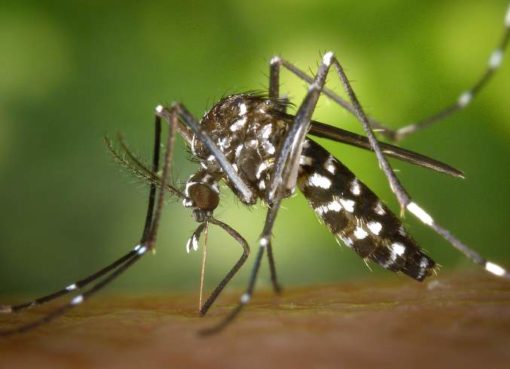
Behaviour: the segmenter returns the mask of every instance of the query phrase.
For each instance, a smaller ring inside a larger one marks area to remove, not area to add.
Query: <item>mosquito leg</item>
[[[200,310],[200,313],[202,316],[206,314],[209,309],[216,300],[225,287],[240,269],[242,267],[249,255],[250,249],[248,244],[244,238],[236,231],[232,228],[226,224],[212,217],[207,221],[218,226],[222,228],[242,246],[243,252],[240,258],[218,285],[213,291],[202,306]]]
[[[236,307],[222,320],[216,325],[199,331],[200,334],[205,335],[209,335],[218,333],[231,323],[239,314],[242,310],[245,305],[250,301],[253,291],[264,252],[264,248],[259,246],[259,251],[256,257],[255,264],[254,264],[250,278],[249,286],[245,293],[241,297],[240,301]]]
[[[327,53],[331,55],[331,63],[336,70],[342,85],[355,111],[356,116],[360,122],[366,134],[371,147],[376,156],[380,166],[388,180],[392,191],[395,195],[399,203],[402,213],[409,203],[411,202],[410,197],[405,189],[404,189],[384,155],[374,134],[367,116],[364,111],[341,65],[336,57],[331,53]]]
[[[260,240],[270,240],[272,227],[282,198],[288,196],[288,192],[292,192],[296,187],[297,174],[302,147],[305,137],[310,125],[312,115],[325,83],[328,72],[331,65],[331,60],[332,54],[326,53],[316,75],[310,86],[308,92],[298,110],[294,122],[284,140],[277,158],[271,182],[268,188],[267,202],[273,205],[269,213],[275,213],[268,217],[268,226]],[[282,61],[279,57],[275,57],[271,59],[270,72],[270,95],[273,99],[278,97],[277,95],[279,88],[279,66]],[[280,288],[277,282],[271,242],[264,242],[267,249],[273,285],[278,293]],[[275,200],[278,205],[275,207]]]
[[[459,240],[449,231],[437,223],[435,221],[428,213],[415,202],[410,202],[406,209],[419,219],[423,223],[431,228],[442,237],[456,249],[462,253],[473,262],[483,267],[485,270],[494,275],[500,277],[510,280],[510,273],[502,267],[486,259],[474,250]]]
[[[201,316],[204,316],[226,286],[239,270],[245,262],[249,255],[250,249],[248,244],[244,238],[239,233],[229,226],[211,216],[209,216],[202,224],[201,222],[188,241],[186,248],[187,252],[196,251],[198,250],[199,241],[202,233],[206,232],[208,223],[216,225],[220,227],[224,230],[242,246],[243,252],[240,258],[209,296],[202,306],[202,303],[199,310]]]
[[[263,231],[259,239],[259,246],[255,261],[249,279],[248,286],[242,295],[236,307],[223,319],[218,324],[200,331],[201,334],[206,335],[215,334],[220,332],[232,322],[237,317],[244,307],[248,304],[252,297],[261,263],[265,250],[271,242],[272,229],[279,209],[281,204],[281,198],[277,197],[273,205],[269,208],[267,213]]]
[[[153,223],[152,215],[153,216],[156,197],[156,193],[157,187],[153,182],[150,186],[148,207],[141,240],[141,244],[145,244],[149,237]],[[156,115],[155,118],[155,132],[153,152],[152,172],[157,173],[159,169],[160,154],[161,140],[161,118]],[[161,180],[162,183],[160,193],[164,193],[164,182],[166,178],[164,176]],[[170,138],[171,132],[169,132],[169,142]],[[167,145],[167,152],[170,148]]]
[[[486,68],[480,77],[476,81],[472,87],[461,93],[455,102],[447,106],[438,112],[415,122],[402,127],[394,131],[388,129],[381,133],[387,137],[400,140],[416,132],[443,120],[454,113],[467,107],[472,101],[481,91],[485,87],[502,64],[504,55],[510,39],[510,5],[509,5],[505,16],[503,33],[497,46],[492,52],[489,58]]]
[[[41,318],[26,324],[10,329],[0,330],[0,337],[4,337],[27,332],[51,321],[66,313],[69,310],[82,303],[100,290],[112,281],[136,262],[144,255],[148,248],[139,245],[135,249],[134,254],[130,259],[115,270],[105,278],[95,285],[90,289],[82,294],[76,296],[68,303],[52,311]]]
[[[273,291],[278,294],[282,294],[282,288],[280,283],[279,282],[277,277],[276,266],[274,258],[273,251],[271,243],[267,245],[267,254],[269,266],[271,282],[273,287]]]
[[[102,269],[91,275],[74,283],[73,283],[62,289],[44,296],[37,298],[32,301],[13,305],[0,305],[0,313],[15,313],[38,306],[51,301],[65,295],[79,291],[94,281],[107,274],[132,258],[137,253],[133,250]]]
[[[247,288],[241,297],[236,307],[223,319],[217,324],[211,327],[201,330],[199,334],[206,335],[217,334],[230,324],[237,317],[244,307],[244,306],[248,304],[252,297],[257,278],[264,252],[270,241],[270,237],[263,236],[267,234],[271,235],[271,231],[277,211],[281,202],[277,201],[268,211],[264,228],[263,234],[259,240],[259,246],[258,251],[250,276]]]
[[[269,89],[269,98],[272,100],[278,100],[280,97],[280,70],[281,60],[279,56],[275,56],[271,58],[270,63]]]
[[[300,79],[310,84],[314,83],[314,78],[286,60],[278,56],[274,56],[271,60],[270,73],[270,92],[275,89],[275,84],[274,80],[280,76],[280,68],[283,67]],[[332,90],[325,86],[322,88],[322,93],[352,114],[355,115],[355,111],[351,104],[338,95]],[[370,124],[376,128],[383,128],[383,124],[370,117]],[[276,91],[280,90],[276,87]]]
[[[280,64],[281,60],[277,55],[271,59],[270,64],[269,89],[269,96],[271,100],[280,100]],[[270,274],[271,282],[275,293],[279,294],[283,291],[281,285],[278,281],[276,266],[275,262],[271,242],[267,246],[267,252]]]
[[[47,323],[60,316],[72,308],[82,303],[111,282],[136,262],[146,253],[149,248],[147,241],[156,238],[151,232],[154,232],[154,215],[156,184],[152,183],[150,188],[148,208],[143,232],[140,244],[127,254],[108,266],[82,280],[70,285],[64,289],[36,300],[35,303],[23,304],[10,306],[0,305],[0,312],[8,312],[19,311],[31,306],[50,301],[71,292],[78,291],[82,289],[89,284],[103,276],[105,277],[86,291],[73,297],[68,303],[61,306],[35,321],[10,329],[0,331],[0,336],[8,336],[29,331],[43,324]],[[161,125],[159,117],[156,117],[155,127],[155,139],[153,163],[152,170],[157,172],[159,165],[159,153],[160,147]],[[171,149],[171,145],[167,144],[167,153],[165,157],[165,167],[167,174],[169,165],[168,160]],[[166,184],[166,177],[161,178],[161,189],[165,188]],[[158,201],[157,206],[162,207],[162,201]],[[170,132],[168,143],[173,139]],[[162,189],[159,193],[165,193]]]
[[[325,83],[327,75],[332,63],[333,57],[333,53],[326,53],[314,79],[310,85],[307,93],[296,114],[294,122],[287,133],[281,145],[276,161],[271,182],[266,195],[266,202],[271,205],[277,196],[287,196],[295,189],[299,164],[299,157],[302,150],[302,146],[309,129],[312,115]],[[276,193],[281,191],[281,195]]]
[[[178,118],[175,109],[171,109],[166,117],[168,121],[168,135],[167,139],[161,178],[161,188],[156,198],[156,185],[152,183],[149,201],[149,209],[155,209],[152,213],[147,212],[146,224],[142,238],[143,242],[148,248],[152,250],[154,249],[164,203],[165,189],[169,180],[169,175],[171,171],[174,144]],[[155,157],[159,155],[159,144],[158,148],[154,147],[154,156],[153,167],[156,173],[159,166],[159,160]],[[164,108],[160,105],[156,107],[156,125],[160,124],[161,113]]]
[[[73,283],[62,289],[29,302],[13,305],[0,305],[0,313],[6,313],[19,312],[26,309],[38,306],[70,293],[77,292],[99,278],[103,276],[124,263],[136,254],[137,250],[133,250],[102,269],[91,275],[74,283]],[[155,131],[155,142],[156,140],[155,148],[153,168],[158,166],[159,156],[159,146],[161,130],[160,122],[158,122],[159,118],[156,118]],[[152,212],[154,195],[151,189],[151,193],[149,196],[149,209],[148,214]],[[147,219],[146,221],[145,228],[147,228]]]

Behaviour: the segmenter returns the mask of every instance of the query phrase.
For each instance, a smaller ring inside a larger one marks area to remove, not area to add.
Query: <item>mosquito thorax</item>
[[[223,99],[204,115],[199,124],[223,153],[244,182],[250,187],[254,194],[254,198],[247,200],[240,199],[245,203],[253,204],[260,198],[265,198],[266,187],[269,183],[276,153],[287,129],[287,123],[279,117],[279,113],[286,108],[281,100],[275,101],[263,96],[254,94],[238,94],[229,96]],[[225,179],[230,188],[236,193],[236,188],[231,185],[219,166],[216,160],[199,140],[193,139],[191,147],[193,153],[200,161],[202,169],[216,178]]]

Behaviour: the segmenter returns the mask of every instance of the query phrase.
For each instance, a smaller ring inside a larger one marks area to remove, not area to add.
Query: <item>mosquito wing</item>
[[[437,160],[431,158],[390,144],[379,142],[379,146],[385,155],[416,165],[459,178],[464,178],[463,172]],[[368,150],[372,150],[367,137],[350,132],[343,129],[312,120],[309,134],[315,136],[333,140]]]

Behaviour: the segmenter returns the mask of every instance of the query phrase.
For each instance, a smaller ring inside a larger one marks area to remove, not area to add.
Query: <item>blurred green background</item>
[[[2,1],[0,9],[0,295],[43,293],[65,285],[92,272],[134,247],[140,236],[145,214],[147,187],[117,166],[104,148],[102,136],[122,131],[133,148],[148,160],[153,134],[152,117],[154,106],[181,100],[199,117],[222,95],[234,92],[267,89],[268,60],[277,53],[306,70],[315,68],[322,52],[333,49],[343,63],[368,113],[396,127],[436,111],[453,100],[480,75],[501,33],[507,0],[389,1],[330,0],[326,1],[223,0],[219,1],[100,1]],[[465,171],[467,180],[458,180],[398,162],[393,162],[409,191],[440,223],[485,255],[510,267],[508,232],[510,216],[510,66],[506,63],[477,100],[463,112],[403,142],[403,146],[444,161]],[[356,278],[404,278],[374,267],[372,272],[349,249],[339,246],[310,210],[301,194],[287,201],[276,223],[274,248],[279,274],[284,285],[338,282]],[[111,287],[115,291],[198,291],[201,253],[186,254],[185,243],[196,225],[180,203],[168,202],[164,212],[156,257],[148,256]],[[327,141],[326,146],[395,209],[395,202],[372,154]],[[225,190],[217,217],[238,229],[254,247],[264,219],[264,208],[246,209]],[[407,215],[406,224],[425,249],[448,271],[458,268],[477,269],[438,236]],[[207,286],[212,287],[239,255],[240,248],[215,228],[210,232]],[[322,100],[316,118],[359,132],[357,121],[329,101]],[[174,169],[176,179],[183,182],[197,165],[190,163],[181,141]],[[284,73],[282,89],[298,104],[306,85]],[[251,266],[251,259],[230,288],[243,286]],[[265,265],[259,283],[268,287],[268,273]],[[337,78],[329,77],[329,85],[340,92]]]

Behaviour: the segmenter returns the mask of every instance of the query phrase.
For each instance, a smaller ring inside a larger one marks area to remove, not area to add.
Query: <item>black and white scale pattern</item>
[[[325,149],[314,141],[307,139],[305,143],[300,161],[300,169],[298,181],[298,186],[318,216],[325,224],[332,233],[364,259],[372,261],[387,269],[397,272],[401,272],[419,281],[430,275],[436,263],[423,252],[412,237],[408,235],[400,220],[388,209],[370,189],[355,177],[353,173]]]
[[[427,256],[407,233],[399,219],[386,207],[370,189],[361,182],[342,164],[327,151],[314,141],[307,139],[300,160],[298,186],[319,217],[333,234],[365,260],[370,260],[389,270],[402,272],[419,281],[430,275],[436,263]],[[253,204],[260,199],[264,200],[275,160],[277,150],[289,126],[284,114],[277,114],[284,109],[284,102],[276,102],[259,95],[241,94],[226,97],[205,114],[200,123],[203,128],[233,165],[234,169],[254,193],[254,197],[244,202],[248,204]],[[199,177],[207,178],[208,182],[203,185],[218,187],[211,180],[219,181],[224,180],[234,192],[236,191],[203,144],[194,140],[191,144],[192,153],[201,161],[201,175],[194,175],[189,180],[195,186]]]
[[[251,199],[241,201],[248,205],[256,203],[258,199],[264,199],[266,187],[269,183],[277,149],[288,128],[288,122],[275,118],[285,105],[283,101],[273,101],[267,98],[253,94],[236,94],[224,98],[201,118],[200,125],[225,155],[241,178],[248,186],[254,195]],[[191,146],[192,153],[201,160],[201,167],[217,180],[225,180],[233,192],[238,195],[235,187],[231,185],[214,158],[199,140],[193,139]]]

